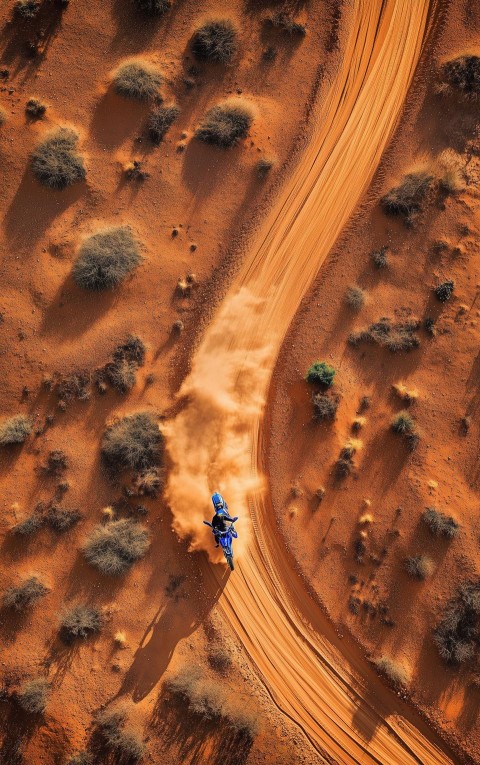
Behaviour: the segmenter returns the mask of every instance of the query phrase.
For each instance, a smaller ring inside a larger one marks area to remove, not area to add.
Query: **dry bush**
[[[362,446],[362,442],[357,439],[349,439],[341,450],[338,458],[335,463],[334,470],[335,475],[338,479],[342,479],[351,474],[355,466],[354,463],[354,457],[356,453]]]
[[[374,662],[378,671],[386,677],[395,688],[404,687],[408,685],[409,679],[408,674],[405,668],[402,664],[386,656],[382,656]]]
[[[92,765],[93,761],[92,757],[88,752],[84,751],[80,751],[68,759],[67,765]]]
[[[425,555],[421,555],[417,556],[407,557],[404,562],[405,568],[408,574],[413,578],[420,580],[424,580],[428,578],[433,574],[435,567],[434,563],[431,558]]]
[[[156,96],[163,81],[163,77],[157,68],[152,65],[147,61],[140,59],[126,62],[119,66],[115,72],[112,80],[114,89],[117,94],[123,97],[141,101],[151,100]]]
[[[265,158],[260,158],[257,162],[255,166],[255,171],[257,175],[260,179],[264,179],[270,172],[275,164],[275,160],[267,158],[263,157]]]
[[[12,608],[20,612],[32,607],[38,600],[46,595],[49,591],[47,587],[35,576],[31,576],[19,585],[8,588],[4,594],[3,599],[3,606],[6,608]]]
[[[238,45],[237,32],[235,27],[231,20],[227,19],[214,19],[206,22],[198,29],[194,33],[192,41],[192,50],[195,56],[200,59],[216,63],[228,63],[236,53]]]
[[[13,526],[11,530],[13,534],[23,537],[27,537],[31,536],[39,530],[43,524],[43,517],[38,513],[34,513],[22,521]]]
[[[454,281],[448,280],[438,285],[434,290],[435,295],[437,299],[441,302],[447,302],[451,297],[454,291]]]
[[[179,107],[175,104],[171,104],[169,105],[160,105],[154,108],[150,114],[148,122],[148,126],[149,136],[152,142],[156,144],[160,143],[173,123],[178,117],[180,113]]]
[[[140,471],[160,465],[163,455],[163,436],[160,432],[155,418],[148,412],[142,412],[122,418],[107,428],[102,440],[101,452],[104,463],[108,471],[115,475],[118,471],[133,470]]]
[[[57,392],[58,398],[62,401],[66,402],[74,399],[81,400],[88,400],[90,394],[89,392],[89,388],[91,381],[91,374],[89,371],[81,370],[80,371],[74,372],[62,378],[58,383]]]
[[[124,574],[133,564],[144,556],[150,544],[149,535],[145,527],[130,519],[122,519],[105,524],[99,525],[95,528],[84,546],[84,554],[87,561],[105,575],[114,576]]]
[[[16,0],[14,7],[14,11],[17,16],[23,19],[29,20],[36,17],[40,11],[41,5],[40,0]]]
[[[100,713],[97,717],[95,723],[95,732],[103,748],[107,750],[113,757],[115,762],[119,765],[131,765],[131,763],[136,763],[143,757],[145,750],[145,744],[142,738],[133,730],[125,730],[125,724],[127,720],[127,712],[125,706],[121,706],[113,709],[108,709]]]
[[[364,306],[366,298],[365,291],[357,285],[349,286],[346,292],[345,299],[348,306],[355,310],[360,310]]]
[[[371,256],[374,266],[378,269],[383,269],[389,267],[388,247],[384,246],[377,250],[372,252]]]
[[[37,678],[24,683],[16,693],[16,700],[20,707],[26,712],[30,714],[42,714],[45,710],[47,703],[50,689],[50,685],[46,679],[42,678]]]
[[[438,510],[434,507],[430,507],[425,509],[422,515],[422,519],[429,528],[432,533],[437,536],[443,536],[449,539],[453,538],[458,534],[459,524],[454,518]]]
[[[407,410],[403,410],[393,417],[391,424],[391,427],[394,432],[402,435],[414,433],[415,429],[415,422]]]
[[[134,0],[135,3],[139,10],[151,16],[160,16],[164,14],[171,6],[171,0]]]
[[[453,195],[462,191],[465,187],[465,179],[463,169],[464,163],[461,156],[451,149],[447,149],[441,153],[436,162],[436,173],[439,179],[440,190],[447,195]]]
[[[480,57],[475,55],[462,55],[445,63],[442,68],[440,77],[442,84],[447,92],[456,92],[466,99],[475,101],[480,98]]]
[[[56,477],[61,476],[69,466],[68,456],[61,450],[53,450],[49,452],[46,463],[43,467],[44,472],[48,475]]]
[[[336,372],[334,368],[326,362],[322,361],[318,361],[313,363],[307,372],[305,379],[309,383],[326,387],[330,387],[333,383]]]
[[[419,346],[420,342],[416,332],[420,327],[420,322],[416,319],[403,322],[392,323],[391,319],[387,317],[382,317],[379,321],[375,322],[365,329],[352,333],[349,337],[349,343],[354,346],[364,343],[376,344],[387,349],[392,352],[404,351],[408,351]]]
[[[73,184],[84,180],[86,176],[86,171],[82,155],[77,150],[79,139],[77,132],[69,128],[58,128],[49,134],[38,144],[31,157],[31,167],[34,175],[40,183],[52,189],[61,190]]]
[[[288,12],[282,11],[277,11],[266,20],[274,27],[292,36],[304,36],[306,33],[306,29],[305,25],[294,20]]]
[[[31,97],[27,102],[25,109],[27,116],[33,119],[38,119],[44,116],[47,107],[39,99]]]
[[[208,661],[211,667],[220,674],[225,674],[232,666],[232,660],[229,652],[221,646],[211,648],[208,652]]]
[[[104,620],[102,613],[96,607],[83,604],[78,604],[65,611],[60,620],[60,636],[66,643],[70,643],[77,639],[85,639],[91,635],[99,633],[103,626]]]
[[[114,352],[112,361],[106,365],[104,369],[100,371],[100,378],[104,374],[110,383],[124,394],[134,386],[136,379],[136,373],[139,367],[144,366],[146,350],[143,342],[137,335],[130,335],[125,342],[117,347]]]
[[[395,393],[400,399],[408,404],[412,403],[414,401],[418,398],[418,391],[415,389],[410,389],[402,382],[398,383],[394,384],[393,383],[392,388]]]
[[[0,446],[6,446],[20,444],[24,442],[32,431],[33,425],[32,419],[24,415],[17,415],[3,421],[0,425]]]
[[[231,98],[209,109],[195,133],[196,138],[203,142],[223,148],[229,148],[237,144],[239,140],[247,137],[254,117],[254,111],[252,107],[247,101],[237,98]]]
[[[123,281],[141,262],[141,257],[138,244],[128,226],[103,229],[88,237],[80,247],[79,254],[73,268],[72,275],[76,283],[83,289],[93,291],[99,291],[113,288]]]
[[[156,498],[163,487],[164,481],[164,475],[155,468],[151,468],[135,475],[133,481],[134,490],[137,495]]]
[[[0,105],[0,126],[1,126],[7,121],[8,117],[6,110],[2,107]]]
[[[317,393],[313,395],[312,399],[314,411],[314,419],[321,421],[326,420],[335,420],[339,402],[339,396],[331,396],[321,393]]]
[[[64,532],[72,528],[81,519],[82,515],[78,509],[69,509],[53,505],[47,509],[44,519],[44,523],[49,526],[53,530],[59,532]]]
[[[475,582],[464,584],[460,588],[455,598],[449,602],[441,621],[434,631],[434,639],[442,659],[451,664],[459,664],[467,661],[474,657],[480,636],[480,580]]]
[[[383,196],[380,201],[382,208],[387,215],[400,216],[410,219],[420,211],[433,187],[435,179],[434,175],[429,171],[425,169],[413,172],[405,175],[399,185],[394,187]]]

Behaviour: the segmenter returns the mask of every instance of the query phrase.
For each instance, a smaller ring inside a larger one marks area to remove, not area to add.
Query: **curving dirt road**
[[[301,727],[326,762],[345,763],[451,763],[434,734],[377,679],[348,638],[341,641],[296,574],[282,543],[277,537],[262,464],[261,421],[271,374],[282,341],[301,300],[370,181],[399,117],[421,51],[434,3],[423,0],[356,0],[350,11],[350,34],[341,68],[329,90],[327,102],[319,107],[318,122],[309,146],[262,227],[235,282],[201,343],[180,393],[187,403],[178,416],[166,427],[167,444],[173,467],[169,478],[168,496],[178,534],[193,538],[192,549],[212,550],[209,531],[197,532],[206,513],[205,496],[218,487],[226,493],[236,514],[251,517],[252,529],[245,520],[239,523],[238,567],[220,597],[219,608],[247,652],[278,707]],[[205,564],[205,576],[225,582],[225,568]]]

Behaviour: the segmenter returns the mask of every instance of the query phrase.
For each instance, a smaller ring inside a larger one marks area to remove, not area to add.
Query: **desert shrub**
[[[171,0],[134,0],[135,3],[139,10],[148,14],[152,16],[160,16],[164,14],[171,6]]]
[[[37,119],[43,117],[46,111],[46,105],[42,103],[39,99],[35,98],[31,98],[27,101],[25,109],[27,116],[33,119]]]
[[[140,101],[152,100],[157,94],[159,88],[163,82],[163,78],[157,68],[153,66],[148,62],[141,59],[137,59],[120,65],[113,75],[113,86],[116,93],[121,96]]]
[[[371,255],[372,261],[374,265],[377,269],[383,269],[389,267],[388,251],[388,247],[384,246],[379,249],[380,250],[373,251]]]
[[[163,486],[163,476],[156,468],[151,468],[135,475],[134,477],[133,484],[135,489],[135,493],[140,496],[147,496],[153,498],[157,497]]]
[[[463,169],[464,162],[461,156],[452,149],[446,149],[440,155],[436,161],[436,172],[438,176],[440,190],[445,195],[454,195],[464,189],[465,185],[465,181]]]
[[[166,133],[173,123],[178,117],[180,113],[179,107],[175,104],[169,105],[161,105],[154,108],[150,114],[148,124],[149,137],[153,143],[158,144],[162,141]]]
[[[294,20],[289,13],[283,11],[279,11],[270,16],[268,20],[272,25],[275,28],[290,35],[304,36],[306,33],[306,29],[305,25]]]
[[[362,443],[351,439],[341,449],[338,459],[335,461],[334,471],[335,475],[338,479],[342,479],[351,474],[354,468],[354,457],[357,450],[357,445]]]
[[[22,521],[13,526],[11,530],[13,534],[23,537],[31,536],[39,530],[43,524],[43,520],[42,516],[38,513],[34,513]]]
[[[129,363],[125,359],[121,359],[116,362],[108,364],[105,369],[106,375],[108,380],[113,387],[117,388],[120,392],[125,393],[134,387],[136,380],[136,368]]]
[[[408,685],[408,675],[406,669],[398,662],[386,656],[382,656],[374,662],[378,671],[386,677],[391,683],[396,688]]]
[[[313,363],[307,372],[305,380],[312,384],[330,387],[333,383],[336,372],[335,369],[326,362],[322,361],[318,361]]]
[[[148,532],[143,526],[130,519],[123,519],[103,525],[98,525],[94,530],[84,546],[84,552],[86,560],[103,574],[113,576],[120,575],[124,573],[138,560],[144,556],[150,544]]]
[[[424,580],[431,576],[434,570],[434,563],[428,556],[424,555],[407,557],[404,562],[407,573],[413,578],[421,580]]]
[[[448,90],[455,90],[468,100],[477,100],[480,96],[480,57],[475,55],[463,55],[449,61],[444,64],[441,73],[441,80]]]
[[[216,63],[225,63],[229,62],[236,52],[238,46],[237,37],[237,32],[234,25],[230,19],[216,19],[205,22],[194,34],[192,41],[192,50],[195,56],[200,59]]]
[[[113,755],[115,762],[119,765],[127,765],[138,762],[142,757],[145,751],[145,745],[143,740],[135,731],[129,730],[125,730],[124,726],[127,720],[127,713],[125,707],[118,707],[113,709],[108,709],[102,712],[97,716],[95,728],[96,733],[103,747]]]
[[[61,190],[77,182],[84,180],[86,176],[86,171],[83,158],[77,151],[79,137],[75,130],[68,128],[58,128],[49,134],[38,144],[31,157],[31,167],[35,176],[40,183],[52,189]]]
[[[59,532],[64,532],[70,529],[79,522],[82,516],[79,510],[75,509],[69,509],[53,505],[52,505],[45,515],[44,521],[52,530]]]
[[[407,174],[403,178],[401,183],[386,193],[381,199],[381,206],[385,213],[396,216],[402,216],[406,218],[411,218],[414,214],[419,212],[431,189],[434,181],[434,176],[426,170],[422,170]]]
[[[373,323],[367,328],[351,334],[349,337],[349,343],[354,346],[364,343],[374,343],[387,349],[392,352],[404,351],[408,351],[419,346],[420,342],[416,332],[420,326],[419,320],[412,320],[396,323],[392,323],[388,317],[383,317],[378,321]]]
[[[92,757],[88,752],[84,751],[80,751],[68,759],[67,765],[92,765]]]
[[[0,105],[0,126],[2,126],[7,120],[7,114],[6,110],[2,107]]]
[[[392,420],[391,425],[393,431],[402,435],[407,434],[414,432],[415,428],[415,424],[413,419],[409,412],[405,410],[401,410]]]
[[[442,659],[448,663],[457,664],[467,661],[473,657],[480,635],[479,625],[480,617],[480,581],[464,584],[460,588],[456,596],[448,604],[441,621],[434,631],[434,639]]]
[[[333,420],[335,419],[339,403],[339,398],[335,396],[331,396],[321,393],[317,393],[313,395],[312,399],[314,411],[314,418],[321,421],[326,420]]]
[[[255,165],[255,169],[256,173],[259,178],[264,179],[268,175],[275,164],[274,160],[265,157],[259,159]]]
[[[80,247],[79,254],[73,268],[72,274],[75,281],[82,289],[93,291],[99,291],[113,288],[125,279],[141,262],[141,258],[138,245],[130,229],[126,226],[103,229],[88,237]]]
[[[354,285],[349,287],[346,292],[345,299],[348,306],[355,310],[358,310],[364,306],[365,302],[365,293],[363,289],[358,286]]]
[[[18,611],[23,611],[33,606],[37,601],[48,593],[48,588],[34,576],[24,580],[19,586],[13,586],[6,590],[3,597],[3,606],[6,608],[12,608]]]
[[[23,443],[32,431],[33,427],[33,423],[31,419],[24,415],[17,415],[3,421],[0,425],[0,446],[6,446]]]
[[[16,0],[14,7],[14,11],[17,16],[24,19],[31,19],[38,15],[41,7],[41,3],[40,0]]]
[[[91,635],[98,633],[102,629],[104,621],[103,615],[96,607],[83,604],[77,604],[65,612],[62,616],[60,622],[60,634],[65,643],[70,643],[77,639],[85,639]]]
[[[59,399],[65,402],[75,399],[82,400],[87,400],[89,397],[89,388],[91,381],[91,372],[84,370],[80,370],[69,374],[62,378],[58,383],[57,392]]]
[[[430,507],[425,509],[422,515],[422,519],[429,528],[432,533],[437,536],[443,536],[449,539],[453,538],[458,534],[459,524],[454,518],[440,511],[433,507]]]
[[[58,477],[67,469],[69,464],[68,457],[62,450],[53,450],[48,453],[47,461],[43,468],[44,472],[48,475]]]
[[[241,139],[247,137],[254,115],[253,110],[249,103],[239,99],[231,98],[209,109],[194,135],[203,142],[223,148],[229,148],[235,145]]]
[[[113,473],[129,469],[140,471],[159,465],[162,459],[163,447],[163,437],[153,416],[148,412],[142,412],[122,418],[106,429],[103,437],[101,449],[102,457],[107,468]]]
[[[208,655],[208,661],[211,667],[220,674],[225,674],[232,665],[232,660],[229,652],[225,648],[218,646],[209,650]]]
[[[42,678],[37,678],[24,683],[17,692],[16,699],[20,707],[26,712],[30,714],[42,714],[46,707],[50,689],[50,685],[46,679]]]
[[[434,290],[436,298],[441,302],[445,302],[449,300],[453,294],[454,288],[454,281],[445,281],[436,287]]]

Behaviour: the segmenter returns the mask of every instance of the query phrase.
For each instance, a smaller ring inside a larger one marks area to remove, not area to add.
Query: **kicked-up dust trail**
[[[177,532],[192,539],[192,549],[212,549],[210,532],[200,524],[210,510],[206,498],[213,489],[224,490],[235,513],[243,517],[238,527],[243,544],[236,547],[240,562],[218,602],[222,614],[243,645],[277,706],[301,727],[324,761],[338,763],[376,763],[395,764],[452,762],[433,733],[389,692],[371,671],[352,643],[340,640],[295,573],[282,543],[276,536],[266,481],[263,475],[260,425],[272,370],[283,339],[300,302],[372,178],[397,122],[424,43],[433,3],[423,0],[355,0],[351,8],[351,30],[342,65],[317,116],[317,126],[307,149],[261,229],[236,280],[198,349],[180,395],[185,397],[185,407],[166,428],[167,445],[173,465],[167,490]],[[205,564],[205,576],[218,577],[218,568]]]

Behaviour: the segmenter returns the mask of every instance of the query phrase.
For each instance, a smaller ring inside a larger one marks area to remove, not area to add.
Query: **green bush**
[[[431,576],[434,570],[434,563],[428,556],[424,555],[420,555],[405,558],[405,568],[408,574],[413,578],[420,580],[424,580]]]
[[[148,123],[149,136],[152,142],[156,144],[160,143],[169,129],[180,113],[179,107],[175,104],[169,105],[161,105],[153,109],[150,115]]]
[[[404,687],[408,685],[408,675],[404,667],[398,662],[386,656],[382,656],[374,662],[379,672],[385,676],[395,688]]]
[[[82,244],[72,272],[73,279],[81,288],[91,291],[100,291],[108,289],[112,289],[122,282],[141,262],[141,257],[138,245],[130,229],[125,226],[104,229],[88,237]]]
[[[102,613],[96,607],[83,604],[77,604],[68,610],[62,615],[60,623],[60,634],[65,643],[70,643],[77,639],[85,639],[90,636],[99,632],[103,628],[104,620]]]
[[[422,519],[426,524],[434,535],[439,536],[443,536],[449,539],[453,538],[458,534],[459,524],[452,516],[449,516],[433,507],[428,507],[423,511]]]
[[[402,435],[413,433],[415,430],[415,425],[414,421],[412,417],[407,410],[402,410],[392,419],[391,426],[393,431]]]
[[[160,16],[164,14],[171,6],[171,0],[134,0],[137,7],[142,11],[152,16]]]
[[[50,689],[50,685],[46,679],[42,678],[38,678],[25,682],[16,694],[16,699],[20,707],[26,712],[30,714],[42,714],[46,707]]]
[[[405,175],[400,184],[389,191],[381,198],[381,205],[385,213],[395,216],[402,216],[406,218],[410,218],[421,210],[422,205],[426,199],[432,188],[434,181],[434,176],[430,173],[426,171],[417,171]]]
[[[149,535],[145,527],[130,519],[122,519],[117,521],[113,521],[105,525],[98,525],[94,530],[84,546],[84,553],[87,561],[105,575],[116,576],[125,573],[133,564],[144,556],[150,544]]]
[[[101,452],[104,463],[109,471],[114,474],[120,471],[131,470],[140,471],[160,465],[163,455],[163,436],[154,417],[148,412],[142,412],[122,418],[106,429],[102,441]]]
[[[309,369],[306,375],[306,381],[310,383],[327,387],[330,387],[333,383],[336,372],[334,368],[324,361],[316,361]]]
[[[152,66],[149,62],[140,59],[123,63],[116,71],[113,78],[113,86],[116,93],[123,97],[141,101],[151,100],[156,96],[163,81],[163,77],[156,67]]]
[[[40,183],[52,189],[61,190],[85,179],[86,173],[83,158],[77,151],[79,136],[75,131],[69,128],[58,128],[49,134],[38,144],[31,157],[31,167],[34,175]]]
[[[6,608],[12,608],[20,612],[32,607],[37,601],[48,593],[48,588],[34,575],[23,581],[20,585],[11,587],[7,589],[3,597],[3,606]]]
[[[241,99],[231,98],[211,108],[206,114],[202,122],[195,132],[195,136],[203,142],[223,148],[229,148],[237,144],[239,140],[247,137],[254,115],[253,109],[249,103]]]
[[[237,32],[234,25],[230,19],[216,19],[208,21],[201,26],[194,34],[192,42],[192,50],[195,56],[200,59],[216,63],[228,63],[237,51],[238,44],[237,39]]]
[[[23,443],[32,431],[33,425],[32,419],[24,415],[17,415],[3,421],[0,425],[0,446],[6,446]]]

